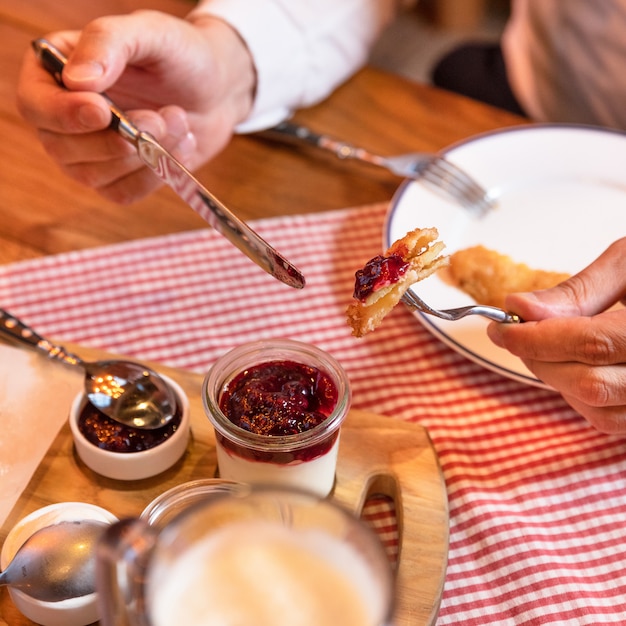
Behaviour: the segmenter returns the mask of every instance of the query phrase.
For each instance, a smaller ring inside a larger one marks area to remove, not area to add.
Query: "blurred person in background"
[[[626,130],[626,112],[622,104],[626,95],[626,77],[622,69],[626,60],[626,0],[511,0],[511,14],[499,43],[470,43],[462,45],[445,56],[435,67],[432,76],[434,84],[526,116],[537,122],[558,122],[597,125]]]

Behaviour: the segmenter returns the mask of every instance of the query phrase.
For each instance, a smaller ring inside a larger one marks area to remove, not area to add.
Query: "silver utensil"
[[[401,177],[422,181],[451,196],[462,205],[483,214],[493,207],[495,203],[484,188],[464,171],[441,155],[430,153],[412,153],[387,157],[380,156],[367,150],[313,131],[307,127],[289,122],[284,122],[257,134],[264,137],[289,143],[305,143],[330,152],[342,159],[354,159],[384,168]]]
[[[8,566],[0,575],[0,585],[8,585],[18,589],[33,598],[46,602],[57,602],[90,594],[95,591],[95,548],[108,524],[95,520],[83,520],[79,521],[65,521],[42,528],[29,537],[19,549]]]
[[[428,305],[412,291],[406,291],[402,298],[403,303],[410,309],[431,315],[449,321],[456,321],[470,315],[477,315],[488,318],[493,321],[505,323],[521,323],[523,320],[517,315],[503,310],[497,307],[482,305],[473,305],[457,308],[440,310],[432,308]]]
[[[166,425],[176,414],[177,402],[175,394],[158,374],[142,364],[124,360],[110,360],[89,362],[40,336],[34,330],[4,309],[0,309],[0,335],[42,352],[52,359],[69,365],[83,368],[85,372],[84,389],[89,401],[108,417],[125,425],[143,429],[154,429]]]
[[[294,288],[304,288],[305,280],[300,270],[277,251],[244,222],[235,215],[211,193],[179,162],[148,133],[139,130],[106,95],[102,94],[108,102],[112,115],[111,128],[136,147],[138,156],[156,175],[173,189],[185,202],[214,228],[264,270],[282,282]],[[45,69],[63,86],[62,72],[67,59],[58,49],[45,39],[37,39],[32,44],[38,58]]]

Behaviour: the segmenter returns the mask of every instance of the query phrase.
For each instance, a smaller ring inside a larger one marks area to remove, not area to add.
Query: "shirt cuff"
[[[210,0],[201,3],[190,15],[210,15],[221,19],[230,24],[239,34],[246,43],[253,58],[257,75],[257,81],[255,101],[248,119],[237,127],[237,132],[251,132],[272,126],[289,117],[293,109],[301,105],[305,88],[306,74],[306,64],[303,38],[297,27],[280,8],[277,4],[269,0]],[[265,25],[260,29],[259,24]]]

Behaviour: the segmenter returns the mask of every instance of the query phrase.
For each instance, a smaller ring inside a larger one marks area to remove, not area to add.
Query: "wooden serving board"
[[[438,460],[427,432],[423,427],[352,409],[342,427],[336,486],[332,497],[358,513],[370,494],[384,494],[394,498],[400,537],[395,625],[400,626],[432,626],[436,620],[444,582],[447,563],[449,529],[447,495]],[[201,398],[202,376],[156,365],[156,369],[178,381],[190,398],[192,437],[186,455],[171,469],[156,477],[139,481],[116,481],[94,474],[76,457],[68,424],[62,428],[0,531],[0,542],[4,540],[11,527],[25,515],[48,504],[65,501],[87,502],[103,507],[119,517],[138,516],[150,501],[171,487],[191,480],[215,477],[216,461],[213,430],[204,414]],[[0,615],[11,626],[33,624],[16,610],[4,588],[0,588]],[[102,353],[78,348],[77,352],[86,358],[102,357]]]

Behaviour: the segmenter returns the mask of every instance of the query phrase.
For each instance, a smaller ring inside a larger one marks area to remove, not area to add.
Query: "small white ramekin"
[[[92,519],[111,524],[117,521],[116,517],[108,511],[92,504],[75,502],[64,502],[47,506],[37,510],[23,518],[11,529],[2,547],[0,555],[0,567],[3,571],[8,565],[19,548],[32,534],[44,527],[63,521],[77,521]],[[98,620],[97,593],[58,602],[46,602],[32,598],[20,590],[9,586],[8,591],[10,598],[21,613],[33,622],[46,626],[85,626]]]
[[[80,431],[78,425],[78,420],[82,409],[87,400],[82,392],[77,395],[70,409],[69,421],[76,451],[79,457],[91,470],[105,477],[120,480],[138,480],[154,476],[168,469],[182,457],[187,448],[190,435],[190,411],[188,398],[180,386],[169,377],[162,375],[164,379],[173,389],[181,405],[182,411],[181,424],[170,438],[150,449],[136,452],[116,452],[102,449],[88,441]]]

